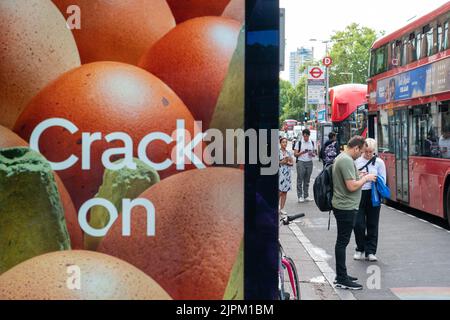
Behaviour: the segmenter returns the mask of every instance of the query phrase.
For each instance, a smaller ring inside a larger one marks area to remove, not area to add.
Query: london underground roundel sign
[[[311,69],[310,74],[312,77],[312,78],[316,79],[320,79],[322,77],[323,73],[322,69],[317,67]]]

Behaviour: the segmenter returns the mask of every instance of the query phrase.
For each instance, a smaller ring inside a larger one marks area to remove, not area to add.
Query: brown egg
[[[0,0],[0,124],[12,129],[16,120],[31,98],[50,82],[65,72],[80,65],[79,54],[72,34],[66,26],[65,19],[50,0],[29,0],[25,1],[9,0]]]
[[[203,170],[193,170],[175,175],[151,187],[139,197],[150,200],[156,208],[156,228],[154,237],[146,236],[147,220],[143,207],[136,207],[131,214],[131,237],[122,237],[121,220],[114,224],[100,245],[99,251],[112,255],[129,262],[157,281],[174,299],[222,299],[234,264],[237,258],[239,246],[243,236],[244,216],[244,177],[241,170],[226,168],[210,168]]]
[[[192,18],[204,16],[220,16],[230,0],[167,0],[168,3],[175,17],[177,23],[180,23]]]
[[[246,22],[245,21],[245,0],[231,0],[227,7],[225,9],[222,15],[222,17],[229,18],[236,20],[242,23]]]
[[[136,65],[144,51],[175,26],[175,20],[166,0],[122,0],[118,1],[96,0],[53,0],[65,17],[70,17],[73,13],[67,13],[68,6],[79,5],[81,16],[81,29],[72,29],[77,43],[82,63],[86,63],[98,61],[118,61]]]
[[[147,51],[141,60],[139,66],[157,76],[172,88],[184,102],[192,113],[195,119],[203,121],[203,127],[207,129],[210,122],[229,67],[230,62],[236,47],[241,26],[237,21],[220,17],[202,17],[189,20],[177,26]]]
[[[83,246],[83,237],[81,229],[78,222],[78,216],[70,196],[61,180],[55,172],[54,175],[60,196],[62,205],[64,210],[67,227],[70,237],[72,249],[81,249]],[[27,147],[28,145],[25,141],[16,134],[10,130],[0,125],[0,148],[22,147],[21,146]]]
[[[84,65],[65,74],[41,91],[30,103],[16,123],[14,131],[27,141],[36,127],[42,122],[51,118],[63,118],[76,125],[79,130],[73,134],[61,127],[52,127],[45,131],[40,138],[40,151],[49,160],[55,162],[65,161],[71,154],[79,158],[76,164],[58,173],[69,192],[77,210],[87,201],[93,198],[98,191],[103,179],[104,167],[102,160],[103,153],[112,148],[122,148],[125,144],[121,141],[107,142],[104,137],[111,133],[121,132],[129,135],[133,143],[133,155],[138,156],[138,145],[145,136],[152,133],[162,132],[170,136],[177,129],[177,120],[185,120],[185,129],[194,137],[194,118],[181,100],[169,87],[156,77],[142,69],[131,65],[115,62],[97,62]],[[167,144],[162,141],[155,141],[148,144],[147,157],[156,164],[172,158],[172,152],[176,143]],[[102,139],[91,144],[90,148],[90,169],[82,170],[82,133],[93,133],[102,132]],[[177,167],[173,164],[167,169],[159,172],[161,180],[177,172]],[[187,165],[186,169],[192,169],[194,165]]]
[[[141,271],[129,264],[116,258],[103,254],[87,251],[60,251],[39,256],[26,261],[14,267],[0,276],[0,300],[170,300],[170,296],[153,280]]]

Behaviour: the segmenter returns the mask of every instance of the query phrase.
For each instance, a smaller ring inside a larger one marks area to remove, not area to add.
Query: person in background
[[[338,147],[337,140],[337,136],[335,132],[330,132],[328,137],[329,137],[328,141],[324,144],[324,146],[321,151],[324,168],[329,165],[333,164],[336,157],[339,155],[340,151]]]
[[[280,162],[279,173],[279,192],[280,214],[285,215],[287,214],[284,209],[286,201],[287,195],[291,188],[291,169],[294,163],[292,155],[292,152],[286,149],[287,147],[288,141],[285,137],[280,139],[279,164]]]
[[[358,159],[365,150],[366,146],[365,139],[360,136],[354,136],[348,143],[348,148],[337,157],[334,162],[332,175],[333,185],[333,198],[332,200],[333,212],[337,222],[337,238],[335,248],[336,270],[336,288],[355,290],[361,290],[363,286],[355,282],[359,279],[347,275],[346,264],[346,249],[350,241],[361,199],[361,188],[369,181],[376,182],[376,176],[372,174],[360,175],[355,165],[354,160]]]
[[[371,196],[372,189],[376,186],[369,180],[362,188],[362,194],[358,212],[355,224],[354,231],[357,247],[354,256],[354,260],[363,260],[365,259],[374,262],[378,260],[376,256],[378,241],[378,236],[380,212],[381,206],[374,207],[372,203]],[[362,156],[355,160],[355,164],[358,169],[364,168],[361,173],[373,174],[377,176],[382,176],[386,182],[386,167],[384,161],[376,156],[377,150],[377,142],[373,139],[366,139],[366,144],[367,146]]]
[[[446,130],[446,132],[443,132],[442,135],[439,139],[439,147],[440,153],[442,158],[450,159],[450,130]]]
[[[310,181],[313,169],[313,160],[315,156],[315,147],[313,143],[310,138],[311,133],[310,130],[306,129],[301,133],[303,137],[298,140],[294,149],[295,150],[294,154],[297,159],[297,191],[298,199],[299,203],[303,203],[306,201],[313,201],[313,199],[309,197],[309,189]]]

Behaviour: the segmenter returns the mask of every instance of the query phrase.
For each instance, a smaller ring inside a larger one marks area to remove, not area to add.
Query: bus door
[[[408,131],[409,125],[409,114],[408,109],[403,109],[394,111],[393,123],[396,165],[396,176],[397,196],[397,200],[402,202],[409,203],[409,165],[408,161],[409,151],[409,136]]]

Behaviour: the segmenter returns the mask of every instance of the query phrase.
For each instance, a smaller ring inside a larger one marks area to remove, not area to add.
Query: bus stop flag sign
[[[325,73],[322,67],[308,67],[308,80],[325,80]]]
[[[333,62],[332,58],[330,57],[325,57],[322,61],[323,65],[327,67],[331,66]]]

